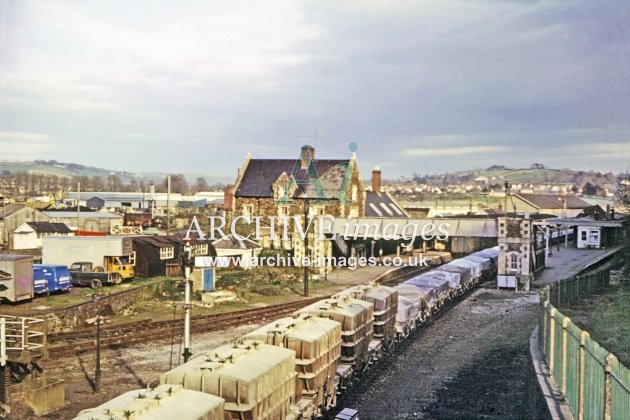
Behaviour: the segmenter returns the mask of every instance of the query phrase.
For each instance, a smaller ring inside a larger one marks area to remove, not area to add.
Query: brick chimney
[[[315,150],[312,146],[308,145],[304,145],[301,150],[300,159],[301,157],[301,169],[305,169],[308,167],[310,160],[314,160],[315,158]]]
[[[234,202],[234,197],[233,186],[231,185],[227,185],[225,189],[224,198],[224,203],[223,207],[224,211],[231,211],[233,210]]]
[[[380,167],[377,166],[373,168],[371,182],[373,192],[380,193],[381,191],[381,172]]]

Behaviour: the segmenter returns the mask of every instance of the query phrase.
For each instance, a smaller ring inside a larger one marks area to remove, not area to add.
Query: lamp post
[[[92,294],[92,300],[97,306],[96,321],[96,357],[95,374],[94,391],[99,393],[101,386],[101,377],[100,354],[100,325],[101,321],[100,310],[100,303],[99,305],[100,295],[98,294]]]
[[[308,255],[309,240],[308,239],[308,215],[309,205],[308,198],[305,198],[304,201],[304,256],[307,257]],[[309,286],[308,281],[309,283],[308,272],[308,264],[303,264],[303,272],[304,292],[304,296],[307,297],[309,296]],[[308,262],[305,257],[303,263]]]
[[[191,297],[191,291],[190,276],[192,263],[190,239],[186,238],[185,237],[182,260],[182,264],[185,280],[185,297],[184,308],[185,312],[184,323],[184,350],[183,352],[184,362],[187,362],[192,354],[190,348],[190,319]]]

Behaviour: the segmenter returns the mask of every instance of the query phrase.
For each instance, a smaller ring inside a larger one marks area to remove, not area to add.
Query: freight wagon
[[[0,299],[5,299],[11,302],[17,302],[34,298],[33,271],[32,256],[22,255],[0,254]]]
[[[222,346],[208,352],[200,354],[191,360],[161,375],[160,384],[182,385],[185,389],[200,391],[218,396],[225,400],[224,407],[228,419],[247,419],[251,420],[274,419],[284,419],[290,412],[291,405],[294,401],[296,388],[295,351],[266,344],[257,340],[242,340],[241,342]]]
[[[47,294],[55,292],[67,291],[72,288],[72,284],[70,272],[67,266],[63,265],[55,265],[33,264],[34,290],[34,294]]]
[[[129,391],[97,407],[83,410],[77,415],[76,419],[83,420],[123,420],[127,419],[144,420],[197,419],[210,420],[224,420],[225,416],[223,408],[224,399],[202,392],[187,390],[180,386],[174,385],[159,385],[153,389],[142,389]]]
[[[470,258],[465,257],[420,275],[392,288],[373,284],[352,287],[331,298],[319,301],[295,312],[292,318],[285,318],[268,324],[230,344],[202,353],[188,362],[163,374],[160,379],[161,384],[180,385],[187,389],[202,391],[225,399],[224,409],[228,419],[280,419],[291,420],[316,418],[332,409],[338,398],[370,364],[375,362],[376,343],[386,351],[393,336],[394,345],[404,339],[418,326],[448,301],[459,296],[495,270],[497,248],[491,248]],[[336,415],[338,419],[358,419],[359,413],[347,407]],[[177,417],[183,420],[189,418],[183,414]]]

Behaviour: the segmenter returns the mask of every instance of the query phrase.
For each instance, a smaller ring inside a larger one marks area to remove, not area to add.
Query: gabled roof
[[[26,222],[35,232],[40,233],[71,233],[72,231],[65,223],[55,222]]]
[[[405,218],[409,216],[406,213],[398,203],[386,192],[381,192],[365,191],[365,217],[396,217]]]
[[[328,199],[339,199],[344,191],[344,184],[347,174],[347,170],[350,166],[350,159],[341,160],[329,159],[312,159],[312,167],[306,169],[296,168],[296,164],[299,165],[299,160],[293,159],[250,159],[241,178],[234,196],[242,197],[273,198],[273,192],[272,184],[285,172],[292,175],[298,186],[292,198],[319,198],[315,187],[311,184],[300,184],[308,181],[313,175],[309,176],[309,169],[314,167],[321,184],[323,192]]]
[[[566,209],[581,209],[590,207],[590,204],[583,200],[577,197],[569,195],[534,194],[516,193],[512,195],[517,197],[540,209],[564,209],[564,204],[562,200],[566,200]]]
[[[26,206],[21,204],[6,204],[0,211],[0,219],[11,215],[24,208],[26,208]]]

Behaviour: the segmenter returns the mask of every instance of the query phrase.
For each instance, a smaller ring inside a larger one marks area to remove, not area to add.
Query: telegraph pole
[[[168,176],[167,177],[167,195],[166,216],[166,221],[167,235],[171,234],[170,233],[170,222],[169,218],[170,212],[170,199],[171,183],[171,179],[170,175]]]
[[[191,298],[191,286],[190,275],[192,263],[191,254],[190,239],[185,239],[182,262],[185,280],[185,299],[184,308],[185,312],[184,325],[184,353],[183,351],[184,362],[187,362],[192,354],[190,348],[190,320]]]
[[[80,204],[81,200],[80,196],[81,190],[81,183],[79,182],[77,182],[77,231],[80,230]]]

